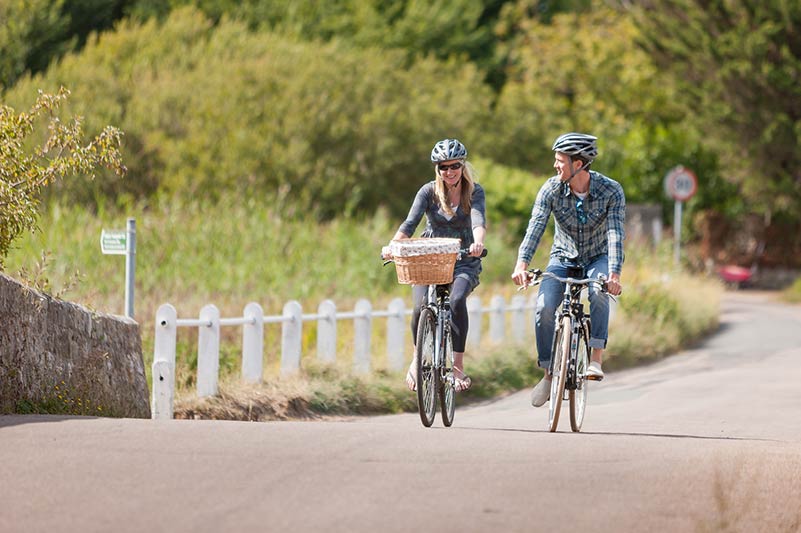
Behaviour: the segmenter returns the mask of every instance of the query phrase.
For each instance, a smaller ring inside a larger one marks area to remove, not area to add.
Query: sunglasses
[[[438,164],[438,168],[440,172],[443,172],[450,169],[455,170],[461,169],[463,165],[461,162],[457,162],[450,165]]]
[[[576,212],[578,220],[580,224],[586,224],[588,220],[587,214],[584,209],[583,200],[579,199],[576,203]]]

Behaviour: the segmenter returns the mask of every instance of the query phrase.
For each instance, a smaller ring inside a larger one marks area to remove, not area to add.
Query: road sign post
[[[690,170],[680,165],[670,170],[665,177],[665,189],[668,195],[675,200],[674,209],[674,263],[679,266],[680,260],[680,252],[682,217],[682,207],[684,202],[691,198],[696,193],[697,187],[697,176]]]
[[[102,230],[101,235],[101,250],[103,254],[116,255],[126,255],[125,312],[127,317],[134,318],[134,291],[135,269],[136,239],[135,222],[134,217],[127,220],[127,228],[125,231],[109,230]]]

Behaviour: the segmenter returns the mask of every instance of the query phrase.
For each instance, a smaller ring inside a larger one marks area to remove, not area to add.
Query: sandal
[[[454,377],[454,390],[457,392],[463,392],[469,390],[472,384],[471,378],[467,375],[464,375],[460,378]]]

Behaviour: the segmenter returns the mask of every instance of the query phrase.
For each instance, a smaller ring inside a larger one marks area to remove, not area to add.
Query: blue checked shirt
[[[621,184],[595,171],[590,171],[590,185],[587,197],[583,201],[582,224],[577,207],[578,197],[573,194],[568,185],[561,182],[558,176],[551,177],[541,188],[537,196],[525,236],[519,248],[518,261],[529,264],[546,228],[550,215],[554,213],[555,233],[551,255],[576,261],[581,265],[586,265],[598,255],[608,254],[609,272],[620,274],[624,260],[623,242],[625,234],[624,228],[625,216],[625,197]]]

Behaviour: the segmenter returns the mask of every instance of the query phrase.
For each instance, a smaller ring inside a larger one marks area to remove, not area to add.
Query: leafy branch
[[[121,147],[122,131],[109,125],[89,142],[85,143],[81,116],[62,123],[56,112],[69,96],[70,92],[62,86],[56,94],[47,94],[40,90],[37,99],[28,112],[17,113],[14,109],[4,105],[0,106],[0,269],[14,239],[24,232],[35,229],[40,196],[43,189],[58,180],[70,175],[86,175],[92,180],[98,167],[103,166],[122,176],[128,171],[122,162]],[[37,120],[44,116],[49,118],[47,139],[42,146],[28,147],[27,139],[35,132]]]

